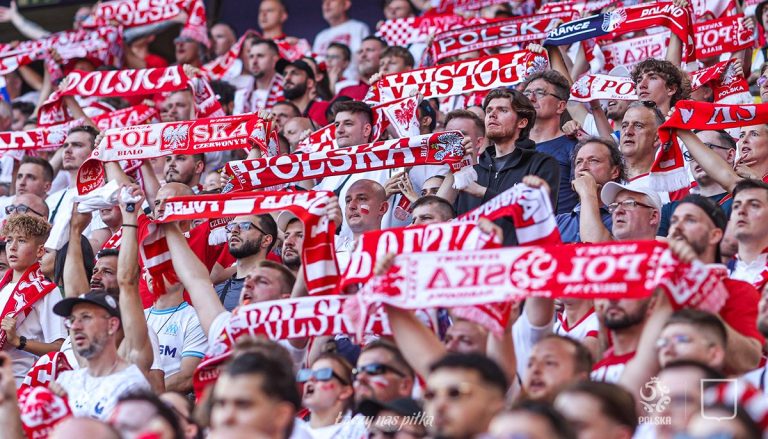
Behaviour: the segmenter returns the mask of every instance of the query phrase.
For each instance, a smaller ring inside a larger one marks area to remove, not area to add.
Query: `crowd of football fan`
[[[692,187],[674,193],[652,190],[648,178],[659,144],[658,129],[679,100],[713,101],[713,91],[704,85],[693,93],[674,34],[664,59],[647,58],[631,66],[615,66],[610,75],[632,78],[638,100],[570,101],[571,83],[589,69],[583,50],[531,45],[528,50],[549,53],[550,69],[527,77],[519,86],[489,90],[467,107],[456,106],[456,99],[423,99],[416,109],[420,134],[459,129],[477,158],[477,181],[458,191],[446,166],[432,165],[302,181],[291,190],[329,190],[335,194],[325,214],[337,225],[336,253],[342,271],[361,234],[387,228],[451,221],[522,181],[550,192],[563,243],[666,240],[679,257],[728,266],[728,299],[718,314],[685,308],[674,311],[664,293],[645,299],[554,300],[536,297],[514,304],[508,327],[499,335],[444,308],[416,312],[384,306],[394,336],[358,339],[353,335],[283,340],[241,337],[214,384],[195,399],[192,376],[238,306],[307,295],[302,268],[303,223],[291,213],[236,216],[226,227],[226,244],[209,244],[209,223],[182,221],[163,225],[176,276],[164,277],[162,291],[154,291],[140,242],[142,226],[163,214],[164,200],[175,196],[219,193],[226,182],[219,171],[228,161],[246,159],[245,151],[167,156],[142,162],[137,182],[116,163],[107,163],[107,178],[126,189],[112,207],[80,214],[75,201],[77,171],[101,139],[91,122],[71,129],[59,149],[0,157],[0,215],[3,240],[0,249],[0,301],[3,348],[0,354],[0,437],[25,438],[22,424],[58,420],[48,437],[129,438],[535,438],[768,437],[766,343],[768,319],[768,125],[742,126],[737,139],[734,132],[676,130],[685,147]],[[338,149],[370,143],[374,114],[363,100],[375,78],[419,68],[426,45],[392,46],[348,14],[352,0],[305,1],[307,9],[321,8],[328,26],[310,42],[283,34],[285,21],[301,22],[301,10],[288,11],[280,0],[260,0],[256,33],[244,40],[241,55],[221,79],[210,83],[227,115],[259,111],[277,124],[281,154],[292,154],[309,133],[333,123]],[[175,60],[152,54],[154,38],[164,25],[125,36],[123,68],[141,69],[179,64],[198,68],[229,51],[239,37],[230,25],[220,22],[209,27],[209,39],[183,32],[174,40]],[[36,129],[37,107],[57,85],[29,64],[5,76],[7,99],[0,101],[0,132]],[[45,386],[67,404],[73,415],[59,418],[48,405],[23,410],[16,393],[30,370],[56,374]],[[768,97],[766,46],[731,54],[750,83],[755,102]],[[184,89],[155,98],[162,122],[191,120],[195,117],[193,93]],[[37,264],[46,281],[55,283],[23,313],[8,305],[27,283]],[[381,21],[420,16],[440,0],[384,0]],[[0,10],[0,26],[14,26],[31,40],[50,34],[21,15],[14,2]],[[538,7],[531,2],[491,2],[475,13],[490,18],[514,17]],[[742,388],[726,398],[703,399],[707,383],[732,378]],[[518,245],[511,220],[482,224],[502,236],[505,245]],[[293,62],[283,59],[276,41],[306,52]],[[94,100],[79,97],[64,100],[75,115]],[[753,24],[760,42],[767,10],[760,4]],[[119,98],[98,98],[111,111],[135,104]],[[74,20],[75,30],[91,14],[90,7],[79,8]],[[394,213],[400,199],[411,202],[406,220]],[[83,59],[73,67],[90,72],[98,67]],[[54,372],[62,353],[69,370]],[[380,275],[387,269],[390,257],[375,267]],[[64,224],[63,240],[50,231]],[[488,56],[475,50],[459,59]],[[757,395],[744,403],[747,390]]]

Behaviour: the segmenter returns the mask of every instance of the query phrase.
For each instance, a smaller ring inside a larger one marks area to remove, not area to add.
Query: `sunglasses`
[[[5,211],[7,215],[13,214],[15,212],[22,214],[26,214],[27,212],[31,212],[42,217],[46,216],[39,212],[24,204],[14,205],[12,204],[5,207]]]
[[[317,381],[325,382],[335,378],[340,382],[345,385],[349,385],[349,383],[340,376],[334,372],[332,368],[323,368],[315,370],[305,368],[300,370],[297,374],[296,381],[300,383],[306,382],[313,378]]]
[[[757,84],[760,88],[761,87],[767,82],[768,82],[768,77],[764,76],[760,76],[757,80]]]
[[[377,376],[382,375],[388,372],[392,372],[401,377],[405,377],[405,374],[395,368],[384,364],[378,363],[373,363],[353,369],[352,377],[354,381],[361,372],[371,376]]]
[[[261,232],[262,234],[267,235],[263,230],[251,222],[231,222],[226,225],[225,229],[228,233],[232,233],[236,228],[241,231],[246,232],[252,229],[255,229]]]

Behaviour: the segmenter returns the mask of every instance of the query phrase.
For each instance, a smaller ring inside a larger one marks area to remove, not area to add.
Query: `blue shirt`
[[[548,154],[557,160],[560,170],[560,183],[558,189],[558,194],[556,210],[556,214],[565,214],[570,212],[579,202],[578,195],[572,190],[571,183],[573,179],[572,159],[574,148],[577,143],[575,139],[563,135],[554,139],[544,142],[536,143],[535,151]]]
[[[579,203],[573,208],[571,212],[556,215],[557,225],[561,235],[562,243],[577,243],[581,242],[579,231],[580,220],[579,218],[581,205]],[[600,207],[601,220],[604,225],[609,231],[612,230],[612,216],[605,207]]]

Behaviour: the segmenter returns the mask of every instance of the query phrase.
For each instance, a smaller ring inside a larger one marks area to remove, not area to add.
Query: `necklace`
[[[169,317],[167,318],[163,324],[156,332],[159,335],[165,326],[170,320],[173,316],[185,302],[183,300],[173,311]],[[154,311],[154,305],[150,310],[150,311],[147,315],[146,321],[148,322],[149,318],[152,314],[153,309]]]

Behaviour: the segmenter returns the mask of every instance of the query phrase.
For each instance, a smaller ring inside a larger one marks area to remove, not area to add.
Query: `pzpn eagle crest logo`
[[[163,140],[167,147],[172,150],[181,149],[185,147],[188,136],[189,130],[188,126],[184,125],[175,126],[170,126],[165,128],[162,133]]]

